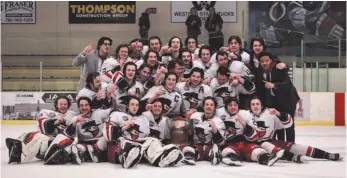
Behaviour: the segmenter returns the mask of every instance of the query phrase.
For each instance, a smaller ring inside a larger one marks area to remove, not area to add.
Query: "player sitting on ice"
[[[108,89],[108,84],[101,82],[101,77],[99,73],[98,72],[88,73],[86,81],[86,85],[83,89],[79,91],[76,98],[77,100],[81,97],[87,97],[92,101],[91,106],[92,109],[106,109],[110,107],[112,103],[111,97],[111,93],[115,90],[115,87],[109,88]]]
[[[284,158],[289,161],[292,161],[298,163],[303,163],[305,160],[302,155],[314,158],[331,160],[336,161],[340,159],[340,155],[337,153],[330,153],[317,148],[280,140],[272,140],[275,131],[284,128],[288,128],[294,123],[290,115],[285,113],[279,112],[274,109],[269,109],[263,108],[261,101],[257,98],[251,99],[250,105],[251,111],[253,115],[249,124],[257,130],[258,138],[258,142],[267,152],[271,153],[275,152],[281,148],[285,149]]]
[[[107,153],[108,161],[112,163],[120,163],[123,168],[131,168],[137,165],[140,160],[141,160],[144,150],[141,149],[141,143],[150,133],[149,123],[147,119],[143,116],[139,114],[139,103],[140,101],[137,97],[129,95],[126,100],[126,108],[127,112],[122,112],[116,111],[111,113],[103,131],[103,138],[104,142],[108,143]],[[99,150],[106,150],[107,149],[103,147],[99,147],[99,149],[94,151],[94,159],[92,160],[98,161],[98,154],[97,154]]]
[[[91,145],[95,144],[102,136],[102,130],[107,119],[111,109],[99,109],[92,111],[91,106],[91,100],[87,97],[82,97],[78,99],[77,104],[79,109],[80,115],[75,116],[70,120],[66,122],[67,126],[64,131],[64,134],[59,134],[53,141],[45,155],[45,164],[65,164],[68,160],[67,158],[71,155],[69,151],[72,149],[73,157],[77,157],[75,161],[79,164],[86,158],[92,158],[91,153],[93,150]],[[102,146],[107,147],[101,144],[96,146]],[[74,154],[77,152],[79,154]]]
[[[243,118],[249,118],[250,112],[243,110],[239,110],[239,104],[237,98],[229,98],[226,102],[224,107],[217,109],[216,115],[223,120],[226,127],[226,137],[225,146],[222,152],[222,162],[228,165],[236,166],[240,166],[242,157],[244,161],[253,161],[257,162],[262,165],[266,165],[271,166],[283,156],[285,150],[281,149],[276,151],[271,155],[265,150],[258,145],[250,142],[257,140],[257,134],[254,128],[251,127]]]
[[[6,145],[9,150],[9,164],[13,162],[21,163],[25,163],[32,162],[36,156],[36,158],[43,159],[49,145],[56,135],[63,132],[63,131],[66,126],[66,122],[78,113],[68,110],[71,105],[71,101],[65,96],[59,96],[54,100],[54,105],[55,109],[53,110],[42,109],[38,114],[37,124],[39,131],[33,132],[25,133],[18,138],[19,139],[6,138]]]
[[[159,99],[157,99],[149,106],[150,110],[142,113],[142,115],[148,119],[150,128],[150,135],[146,138],[146,142],[141,146],[144,150],[144,157],[153,165],[161,167],[174,166],[183,159],[183,154],[179,148],[175,144],[170,144],[171,123],[171,119],[168,118],[162,115],[163,105]]]
[[[187,146],[183,148],[183,151],[185,158],[184,162],[191,165],[195,165],[195,161],[207,160],[211,161],[213,165],[220,163],[221,158],[220,151],[217,145],[223,145],[225,140],[225,127],[224,123],[220,118],[216,116],[215,111],[216,113],[216,101],[211,97],[206,97],[203,101],[204,112],[194,112],[190,118],[192,122],[193,144],[192,146]]]

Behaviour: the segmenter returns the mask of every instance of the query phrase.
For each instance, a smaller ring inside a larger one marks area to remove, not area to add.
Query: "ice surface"
[[[9,137],[16,138],[24,132],[36,130],[34,126],[13,126],[3,125],[1,129],[1,178],[64,178],[69,177],[80,178],[105,178],[109,177],[124,178],[182,178],[186,177],[195,178],[217,178],[221,177],[236,178],[292,178],[335,178],[346,177],[346,161],[335,162],[322,160],[312,160],[305,164],[297,164],[280,161],[271,167],[263,166],[256,163],[243,163],[242,167],[229,167],[222,164],[213,166],[207,162],[198,162],[196,166],[180,165],[175,167],[165,168],[160,168],[142,164],[133,169],[124,169],[119,165],[108,163],[83,163],[81,166],[68,164],[68,165],[49,166],[43,165],[42,161],[38,161],[26,164],[16,164],[8,165],[8,151],[5,144],[5,138]],[[296,127],[297,139],[297,143],[307,144],[327,151],[340,153],[344,158],[346,155],[346,127]]]

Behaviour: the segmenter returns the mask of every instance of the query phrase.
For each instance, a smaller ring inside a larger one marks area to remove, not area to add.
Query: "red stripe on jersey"
[[[103,73],[109,78],[112,78],[112,75],[108,72]]]
[[[45,134],[44,129],[42,123],[43,125],[43,121],[47,118],[40,118],[38,119],[39,125],[39,127],[42,134]]]
[[[309,145],[306,152],[306,156],[312,157],[311,156],[313,148],[310,146]]]
[[[114,83],[120,74],[121,76],[121,72],[116,72],[113,77],[112,80]]]
[[[25,138],[23,142],[26,144],[28,144],[31,140],[32,142],[32,140],[37,133],[40,133],[38,132],[32,132],[28,134]]]

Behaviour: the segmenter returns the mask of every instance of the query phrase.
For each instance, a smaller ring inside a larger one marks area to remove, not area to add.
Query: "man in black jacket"
[[[143,13],[142,14],[140,18],[139,17],[139,22],[138,24],[140,28],[139,31],[139,33],[141,37],[141,39],[143,43],[143,45],[148,45],[148,32],[150,28],[150,24],[149,17],[150,11],[149,9],[145,9],[147,10]]]
[[[223,45],[224,47],[224,37],[222,32],[222,28],[223,20],[220,15],[216,13],[214,8],[210,8],[209,11],[209,15],[205,23],[205,27],[209,34],[209,44],[213,52],[214,51],[219,51],[219,50]]]
[[[191,7],[190,13],[191,13],[186,20],[185,24],[187,27],[187,36],[192,36],[196,38],[196,40],[201,33],[200,26],[201,28],[201,20],[197,13],[196,9],[193,7],[192,9]]]
[[[267,108],[274,108],[281,112],[289,113],[293,119],[295,114],[297,104],[300,99],[295,87],[293,85],[288,74],[288,70],[284,69],[280,69],[276,68],[276,63],[272,61],[272,55],[267,52],[262,52],[259,54],[260,64],[261,64],[257,71],[256,78],[256,85],[257,95],[262,101]],[[287,139],[286,140],[291,142],[295,142],[295,136],[294,123],[290,128],[283,130],[277,131],[277,140],[285,140],[285,134]]]

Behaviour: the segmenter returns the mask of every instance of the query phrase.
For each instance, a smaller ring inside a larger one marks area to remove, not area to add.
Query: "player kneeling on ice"
[[[141,159],[144,151],[141,146],[141,142],[143,142],[145,137],[146,137],[150,134],[149,123],[147,119],[143,116],[138,114],[140,100],[135,96],[128,95],[127,98],[124,99],[127,113],[123,112],[116,111],[111,113],[108,121],[105,126],[103,130],[103,136],[104,136],[101,140],[107,144],[108,142],[107,153],[108,161],[112,163],[119,163],[125,168],[131,168],[137,165]],[[93,160],[97,161],[99,156],[97,154],[99,150],[106,150],[106,148],[100,148],[94,150],[94,158]]]
[[[261,102],[258,98],[253,98],[250,103],[250,106],[252,114],[250,124],[252,127],[256,129],[258,137],[257,141],[267,152],[272,153],[282,148],[286,150],[285,151],[283,157],[288,161],[292,161],[298,163],[302,163],[306,160],[302,155],[308,156],[313,158],[324,159],[335,161],[340,159],[340,155],[337,153],[329,153],[320,149],[309,146],[305,146],[300,144],[279,140],[272,140],[274,134],[276,130],[288,128],[294,123],[290,115],[285,113],[279,112],[275,109],[268,109],[264,108]]]
[[[146,117],[149,122],[150,130],[150,134],[142,146],[144,150],[144,156],[152,165],[162,167],[173,166],[184,159],[183,154],[179,148],[179,147],[173,144],[169,144],[171,139],[171,121],[168,117],[162,116],[163,108],[164,105],[162,103],[159,99],[155,99],[152,104],[149,104],[148,106],[150,110],[142,113],[143,116]]]
[[[13,162],[22,163],[26,163],[34,161],[34,158],[43,159],[48,147],[52,141],[58,134],[63,132],[67,122],[74,116],[78,114],[68,109],[69,109],[71,105],[71,101],[65,96],[59,96],[54,100],[54,105],[55,109],[53,110],[42,109],[38,114],[37,120],[38,130],[40,131],[26,133],[22,134],[18,139],[6,138],[6,144],[9,150],[9,164]]]
[[[97,109],[92,111],[91,105],[92,101],[87,97],[82,97],[78,99],[77,103],[80,113],[80,115],[74,117],[67,122],[67,126],[64,131],[64,134],[59,134],[53,141],[45,155],[45,164],[63,164],[68,162],[68,158],[71,157],[73,158],[73,162],[80,164],[84,161],[93,160],[93,155],[90,153],[93,152],[93,147],[102,147],[106,148],[108,146],[102,142],[99,142],[99,139],[102,138],[102,130],[107,119],[111,109]],[[106,151],[105,153],[105,161],[106,159]]]
[[[257,133],[253,127],[248,124],[249,120],[244,120],[244,118],[250,118],[251,115],[249,111],[243,110],[239,110],[239,101],[235,98],[229,98],[225,103],[224,107],[217,109],[216,113],[217,117],[221,118],[224,122],[226,129],[226,139],[224,148],[222,151],[222,162],[228,165],[237,166],[241,166],[241,158],[245,159],[242,161],[254,161],[259,163],[259,164],[271,166],[283,156],[285,150],[280,149],[270,155],[267,151],[256,144],[251,143],[257,139]]]
[[[203,101],[204,112],[196,112],[191,115],[190,119],[192,123],[192,130],[191,130],[193,138],[193,146],[187,146],[183,148],[183,152],[185,157],[184,162],[191,165],[195,165],[195,162],[205,160],[211,161],[213,165],[220,163],[221,158],[220,151],[217,145],[223,145],[225,138],[225,127],[224,123],[220,118],[216,116],[215,111],[216,113],[216,101],[211,97],[206,97]]]

